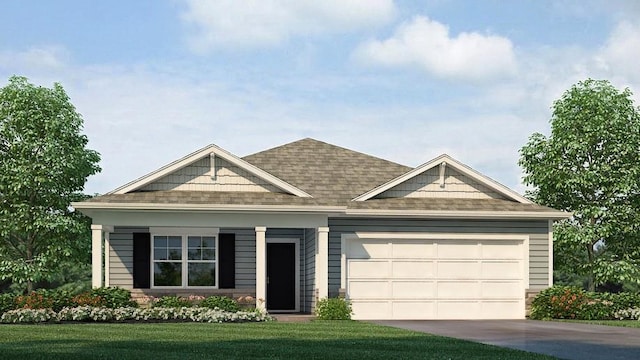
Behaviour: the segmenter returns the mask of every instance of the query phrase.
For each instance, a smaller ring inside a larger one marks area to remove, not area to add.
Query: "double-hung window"
[[[173,229],[153,228],[152,233],[152,287],[211,287],[216,288],[218,284],[218,238],[217,229]]]

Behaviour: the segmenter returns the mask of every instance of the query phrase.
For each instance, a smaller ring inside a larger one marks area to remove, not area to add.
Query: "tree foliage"
[[[555,208],[573,212],[573,217],[557,224],[554,230],[555,240],[554,249],[557,269],[589,276],[591,291],[596,284],[610,282],[640,281],[640,111],[634,107],[631,90],[619,91],[607,81],[590,79],[574,85],[554,102],[550,137],[535,132],[521,151],[520,164],[525,171],[524,183],[535,188],[529,195],[537,202]]]
[[[82,193],[87,177],[98,172],[99,153],[86,148],[87,137],[81,134],[83,123],[82,117],[78,114],[61,85],[55,83],[52,89],[30,84],[25,77],[10,77],[7,85],[0,89],[0,279],[9,279],[15,283],[32,283],[50,278],[66,262],[78,258],[86,259],[89,252],[88,225],[86,218],[70,209],[70,203],[85,198]]]

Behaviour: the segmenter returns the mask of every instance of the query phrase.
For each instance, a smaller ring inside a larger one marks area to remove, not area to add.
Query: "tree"
[[[538,203],[559,209],[573,212],[573,217],[557,224],[554,229],[555,268],[561,271],[583,275],[588,278],[588,289],[594,291],[595,285],[607,282],[640,282],[640,111],[634,107],[631,90],[618,91],[608,81],[587,79],[574,85],[554,102],[551,122],[551,134],[548,138],[535,132],[521,151],[520,164],[525,172],[524,183],[535,188],[528,195]]]
[[[100,171],[98,164],[100,157],[97,152],[87,149],[87,137],[81,134],[83,123],[81,115],[77,113],[61,85],[56,83],[51,89],[30,84],[25,77],[10,77],[7,85],[0,89],[0,280],[8,279],[15,283],[25,283],[30,291],[34,282],[46,280],[53,275],[67,262],[87,256],[90,246],[86,237],[88,224],[84,218],[70,208],[70,202],[86,198],[82,193],[87,177]]]

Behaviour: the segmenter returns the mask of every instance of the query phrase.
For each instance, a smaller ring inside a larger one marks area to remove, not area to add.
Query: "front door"
[[[268,242],[266,250],[267,260],[267,310],[272,311],[296,311],[296,243],[290,242],[283,243],[275,242]]]

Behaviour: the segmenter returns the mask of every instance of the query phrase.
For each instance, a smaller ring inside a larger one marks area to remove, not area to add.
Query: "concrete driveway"
[[[494,345],[544,354],[566,359],[640,359],[640,328],[629,328],[582,324],[526,320],[498,320],[452,321],[439,320],[429,321],[398,321],[373,321],[378,324],[429,333],[444,336],[468,340]]]

